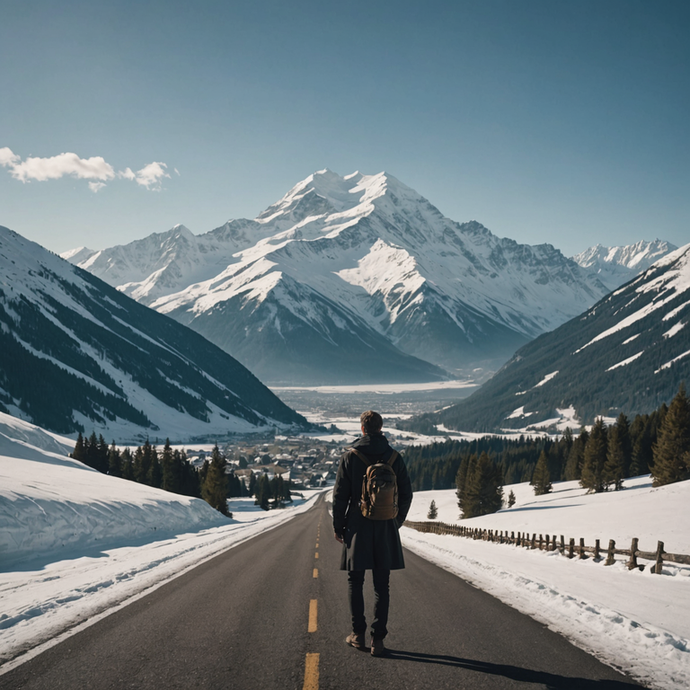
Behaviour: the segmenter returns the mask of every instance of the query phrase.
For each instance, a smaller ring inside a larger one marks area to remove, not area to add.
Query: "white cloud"
[[[2,147],[0,151],[0,166],[8,168],[12,177],[23,182],[59,179],[65,176],[72,176],[79,179],[89,180],[89,188],[95,193],[104,187],[106,182],[118,178],[134,181],[139,185],[150,190],[160,190],[163,178],[171,178],[166,171],[167,164],[153,161],[134,173],[130,167],[116,173],[113,167],[100,156],[84,159],[71,152],[62,153],[49,158],[29,157],[23,160],[8,147]]]
[[[67,152],[48,158],[30,157],[21,162],[17,155],[9,164],[11,175],[20,181],[25,182],[33,180],[42,181],[59,178],[68,175],[81,179],[87,179],[103,181],[114,179],[115,175],[113,168],[100,156],[86,159],[78,158],[77,154]]]
[[[135,180],[136,177],[134,172],[130,169],[132,168],[127,167],[124,171],[119,171],[118,173],[118,177],[123,178],[130,180]]]
[[[160,189],[161,182],[163,177],[171,178],[169,174],[164,171],[167,167],[166,163],[156,162],[152,162],[136,172],[136,183],[149,189]]]
[[[5,167],[9,167],[21,158],[12,152],[8,147],[0,148],[0,165]]]

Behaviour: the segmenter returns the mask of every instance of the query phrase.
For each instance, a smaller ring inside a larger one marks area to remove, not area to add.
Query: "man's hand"
[[[334,536],[335,540],[342,544],[344,541],[342,536],[337,533],[334,533]]]

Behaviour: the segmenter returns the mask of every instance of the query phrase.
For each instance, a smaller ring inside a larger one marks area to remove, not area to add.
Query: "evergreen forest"
[[[690,478],[690,407],[684,386],[682,385],[669,407],[664,403],[650,414],[637,415],[631,423],[622,412],[613,424],[608,425],[599,417],[590,429],[582,428],[576,436],[569,428],[558,439],[546,436],[531,438],[521,436],[517,439],[494,436],[487,436],[473,440],[450,440],[425,446],[413,446],[406,451],[405,458],[414,491],[455,488],[464,518],[497,511],[503,506],[502,486],[530,481],[536,494],[550,493],[553,481],[578,480],[583,487],[592,492],[620,489],[625,478],[651,473],[655,486]]]
[[[228,465],[227,460],[216,445],[201,467],[197,468],[189,461],[184,450],[172,449],[168,438],[161,452],[148,441],[131,452],[129,448],[118,449],[114,442],[109,446],[101,434],[98,438],[94,431],[89,438],[79,434],[71,457],[103,473],[179,494],[203,499],[222,514],[232,518],[227,506],[227,498],[255,496],[255,504],[266,510],[283,507],[292,502],[290,482],[277,475],[270,480],[264,472],[257,477],[251,473],[248,485]]]

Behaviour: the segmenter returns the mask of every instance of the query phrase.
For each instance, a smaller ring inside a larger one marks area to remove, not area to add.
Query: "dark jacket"
[[[371,520],[362,515],[359,505],[366,466],[363,461],[352,452],[347,450],[341,458],[333,492],[333,524],[335,533],[344,536],[341,570],[394,569],[404,569],[404,559],[398,531],[408,513],[412,499],[411,484],[403,458],[398,456],[392,466],[397,479],[399,512],[397,518],[389,520]],[[394,452],[383,434],[371,434],[358,439],[351,445],[374,462],[385,462]]]

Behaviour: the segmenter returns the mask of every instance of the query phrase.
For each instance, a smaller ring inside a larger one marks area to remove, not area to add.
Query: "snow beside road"
[[[74,443],[9,416],[0,414],[0,664],[37,647],[87,620],[92,624],[97,616],[242,542],[310,508],[319,491],[309,491],[290,508],[266,512],[255,507],[253,499],[233,499],[228,502],[234,519],[226,518],[199,499],[181,496],[99,473],[65,456]],[[27,657],[0,666],[2,673]]]
[[[690,567],[665,564],[661,576],[650,573],[648,561],[644,571],[627,571],[623,555],[615,565],[607,567],[592,560],[571,560],[558,554],[452,536],[432,535],[405,528],[400,532],[405,547],[457,575],[543,623],[607,663],[630,674],[648,686],[662,690],[678,690],[690,688]],[[496,530],[564,535],[566,539],[583,537],[589,546],[599,537],[604,548],[612,537],[618,548],[629,548],[632,537],[639,537],[639,549],[654,552],[658,540],[664,541],[666,552],[690,554],[690,535],[686,528],[690,518],[690,481],[653,489],[648,476],[625,481],[625,490],[589,496],[576,482],[557,483],[552,494],[536,497],[528,483],[505,487],[505,496],[512,488],[517,504],[498,513],[464,521],[463,525]],[[459,523],[455,490],[416,492],[408,519],[415,521],[425,520],[432,499],[438,507],[438,521]]]

